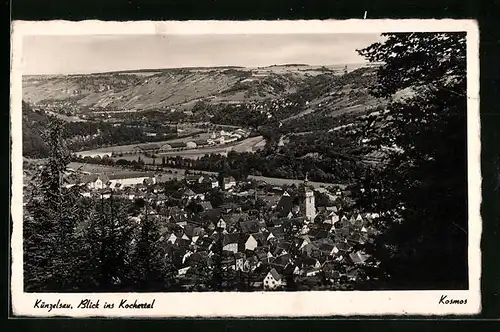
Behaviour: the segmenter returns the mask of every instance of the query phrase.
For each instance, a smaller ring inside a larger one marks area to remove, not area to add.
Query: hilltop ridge
[[[23,100],[36,106],[44,107],[62,104],[67,108],[81,111],[99,109],[135,111],[157,109],[190,109],[200,100],[211,104],[226,103],[238,103],[263,100],[269,98],[277,98],[297,92],[320,75],[327,76],[332,80],[344,73],[344,65],[328,66],[316,66],[297,64],[286,64],[255,68],[234,67],[236,66],[157,69],[152,69],[103,73],[60,75],[47,75],[37,76],[27,75],[23,77]],[[350,68],[356,70],[361,64]]]

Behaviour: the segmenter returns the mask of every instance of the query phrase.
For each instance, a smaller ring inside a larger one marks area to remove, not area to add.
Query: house
[[[201,175],[197,174],[186,174],[186,176],[184,176],[184,181],[185,179],[188,184],[198,183],[202,183],[200,182],[203,181],[203,177]]]
[[[286,217],[291,217],[291,215],[293,207],[293,201],[288,192],[285,192],[281,197],[276,206],[275,210],[279,218]]]
[[[188,266],[186,267],[180,268],[178,271],[178,277],[182,277],[185,276],[188,271],[191,267],[192,266]]]
[[[161,147],[162,146],[156,143],[150,143],[148,144],[144,144],[138,145],[134,147],[134,151],[139,152],[158,152],[160,149]]]
[[[207,236],[202,236],[204,237],[199,237],[196,241],[196,245],[199,249],[200,250],[207,251],[211,249],[214,242],[213,239]]]
[[[360,251],[358,251],[349,254],[349,258],[353,261],[353,263],[357,265],[361,265],[364,264],[369,257],[370,256],[366,255]]]
[[[319,228],[314,228],[316,229],[311,229],[308,234],[310,238],[318,239],[322,239],[328,237],[328,232],[323,229]]]
[[[212,204],[208,201],[205,201],[198,203],[198,206],[202,209],[200,210],[205,211],[212,210],[213,208]]]
[[[107,183],[109,182],[109,178],[104,174],[88,174],[78,175],[72,174],[68,176],[67,175],[66,179],[68,183],[64,185],[67,189],[75,185],[85,186],[89,189],[94,189],[99,190],[105,188]]]
[[[236,253],[234,254],[235,264],[235,270],[238,271],[243,271],[244,269],[245,255],[242,253]]]
[[[300,249],[304,248],[307,245],[311,243],[312,243],[312,241],[309,236],[305,235],[304,235],[300,237],[302,240],[301,244],[299,248]]]
[[[183,194],[183,198],[188,199],[186,200],[190,200],[193,199],[196,195],[196,194],[193,190],[189,189],[187,189]]]
[[[285,268],[291,261],[291,255],[287,253],[283,250],[279,255],[278,252],[272,254],[272,255],[277,258],[273,261],[273,264],[274,266],[278,266],[282,268]]]
[[[167,151],[172,149],[172,146],[170,144],[166,143],[166,144],[161,145],[159,150],[161,151],[159,152]]]
[[[171,234],[167,237],[167,242],[173,244],[176,242],[177,238],[177,236],[173,233]]]
[[[339,242],[341,243],[338,243],[334,246],[342,253],[346,253],[350,251],[352,247],[347,243],[343,242]]]
[[[122,172],[124,173],[112,174],[107,174],[108,181],[110,186],[112,185],[116,186],[118,183],[122,187],[126,187],[140,185],[144,184],[145,180],[150,181],[150,183],[155,184],[157,179],[153,173],[135,172]]]
[[[282,286],[283,285],[282,276],[277,272],[275,268],[272,268],[266,276],[263,281],[264,289],[269,290],[273,290],[278,288]]]
[[[209,224],[213,224],[214,228],[217,223],[221,217],[222,212],[220,208],[215,208],[210,210],[204,211],[196,215],[197,220],[205,226],[203,227],[208,227]]]
[[[250,220],[246,221],[243,221],[239,222],[240,230],[245,234],[256,233],[260,231],[260,225],[258,221],[256,220]]]
[[[334,256],[339,251],[337,247],[336,249],[336,246],[329,243],[324,243],[318,246],[319,250],[324,254],[330,256]]]
[[[214,188],[218,188],[219,187],[219,183],[217,179],[211,176],[205,176],[202,181],[205,185],[212,189]]]
[[[225,203],[220,206],[220,208],[222,212],[227,214],[231,212],[236,212],[241,210],[241,207],[238,205],[234,203]]]
[[[188,184],[192,184],[197,183],[201,184],[203,181],[205,177],[203,175],[195,174],[189,174],[185,176],[185,179]]]
[[[321,263],[316,259],[312,257],[306,256],[300,258],[301,265],[304,269],[313,268],[319,268],[321,267]]]
[[[224,190],[228,190],[236,186],[236,181],[234,177],[230,176],[228,177],[224,177],[222,182],[223,184],[223,188]]]
[[[339,216],[333,211],[328,214],[328,218],[323,222],[327,223],[332,224],[332,225],[339,221]]]
[[[359,277],[360,273],[359,269],[354,267],[354,268],[349,269],[346,271],[346,275],[349,281],[354,281]]]
[[[312,277],[317,275],[321,272],[321,268],[319,267],[309,267],[304,270],[304,275],[307,277]]]
[[[275,227],[269,228],[269,233],[267,237],[268,242],[269,240],[275,238],[273,239],[282,240],[284,237],[284,231],[283,227],[279,226],[277,227]]]
[[[292,263],[288,263],[285,267],[283,271],[283,274],[284,276],[297,275],[301,272],[300,271],[299,267]]]
[[[257,247],[254,251],[255,255],[260,262],[268,262],[268,258],[269,248],[267,247]]]
[[[229,251],[235,253],[239,252],[238,251],[238,246],[239,234],[237,233],[234,233],[230,234],[225,234],[222,239],[223,249],[225,251]]]
[[[203,147],[207,145],[207,140],[203,140],[199,139],[201,140],[195,140],[194,142],[198,148]]]
[[[255,248],[259,246],[259,242],[255,236],[251,234],[250,234],[247,239],[245,243],[245,250],[248,250],[253,251]]]
[[[186,142],[186,147],[190,149],[193,149],[197,147],[197,144],[193,141],[190,141]]]
[[[347,241],[352,243],[354,244],[358,243],[360,244],[364,244],[365,240],[360,234],[356,233],[352,233],[347,237]]]
[[[227,225],[227,224],[223,218],[220,218],[217,223],[216,226],[218,228],[222,229],[226,229]]]
[[[197,243],[197,242],[199,238],[204,236],[205,234],[205,232],[203,228],[195,226],[193,226],[189,224],[188,223],[185,227],[184,225],[184,233],[187,237],[188,239],[190,238],[193,244]]]
[[[111,194],[109,193],[104,193],[100,195],[100,198],[105,199],[109,199],[111,196]]]
[[[326,206],[326,211],[331,212],[337,213],[338,212],[338,208],[335,206],[328,206],[327,208]]]

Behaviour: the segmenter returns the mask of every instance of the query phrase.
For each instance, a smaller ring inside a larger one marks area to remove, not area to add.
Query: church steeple
[[[315,201],[314,193],[308,186],[308,181],[307,172],[304,180],[305,200],[305,211],[306,217],[310,222],[313,221],[316,216]]]

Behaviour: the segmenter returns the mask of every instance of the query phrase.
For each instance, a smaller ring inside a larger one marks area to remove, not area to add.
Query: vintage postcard
[[[481,209],[479,105],[479,28],[474,20],[314,20],[310,21],[219,21],[119,22],[79,21],[14,22],[12,28],[11,89],[12,177],[11,298],[13,315],[47,317],[297,317],[409,315],[469,315],[481,312]]]

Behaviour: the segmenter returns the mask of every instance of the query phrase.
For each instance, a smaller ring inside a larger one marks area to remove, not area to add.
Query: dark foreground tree
[[[162,236],[158,226],[157,220],[154,220],[148,213],[148,204],[144,207],[146,212],[140,226],[139,235],[135,245],[132,258],[131,277],[135,286],[133,290],[142,291],[163,291],[168,289],[173,281],[173,276],[170,267],[171,262],[163,247]]]
[[[75,289],[78,287],[77,276],[75,272],[80,257],[78,253],[79,244],[78,239],[74,235],[74,229],[80,221],[81,213],[78,202],[79,196],[78,188],[65,188],[63,175],[70,160],[70,154],[63,141],[63,124],[57,121],[48,122],[47,132],[43,135],[49,151],[48,160],[37,172],[28,185],[24,218],[23,232],[24,246],[24,283],[26,291],[62,291]]]
[[[388,287],[412,289],[445,289],[466,288],[468,284],[467,241],[468,237],[467,202],[467,146],[466,37],[465,33],[401,33],[397,34],[385,34],[386,42],[376,43],[358,52],[370,61],[382,63],[378,71],[378,83],[372,92],[377,97],[388,98],[390,102],[387,113],[375,120],[383,124],[382,129],[372,129],[378,126],[364,127],[367,137],[376,137],[379,144],[394,149],[386,168],[367,177],[363,185],[365,190],[358,203],[363,208],[382,213],[378,227],[383,231],[370,250],[380,264],[376,277]]]
[[[131,259],[131,248],[134,230],[136,226],[127,216],[125,203],[117,200],[112,196],[108,199],[103,198],[98,201],[94,200],[89,208],[89,213],[88,221],[82,226],[83,230],[81,233],[84,245],[81,249],[87,258],[79,269],[86,272],[86,277],[82,282],[87,291],[93,290],[98,291],[112,291],[126,288],[131,286],[129,282]]]

